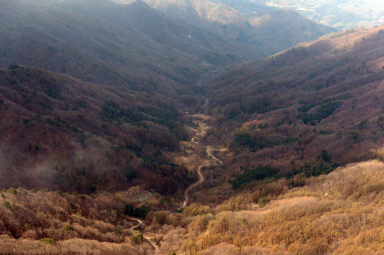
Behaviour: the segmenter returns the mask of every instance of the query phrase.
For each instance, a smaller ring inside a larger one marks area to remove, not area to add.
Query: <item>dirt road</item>
[[[221,165],[224,163],[212,153],[217,149],[213,146],[202,144],[201,141],[206,135],[209,128],[207,121],[209,120],[209,116],[203,115],[195,115],[191,117],[193,118],[197,127],[193,129],[194,131],[194,136],[190,142],[186,142],[187,146],[186,147],[190,148],[190,154],[185,159],[188,161],[184,162],[191,166],[190,170],[193,171],[192,169],[196,169],[198,176],[198,181],[190,185],[185,191],[184,196],[184,200],[179,210],[181,210],[188,206],[190,199],[190,192],[195,188],[203,183],[205,179],[203,172],[204,167]],[[143,239],[147,242],[152,246],[155,251],[156,255],[159,251],[159,247],[153,240],[154,236],[147,234],[143,234]],[[131,226],[131,230],[136,231],[145,223],[141,220],[136,218],[129,218],[133,221],[138,223],[132,227]],[[205,151],[205,155],[201,155],[201,151]]]
[[[198,166],[197,169],[198,176],[199,178],[197,182],[188,187],[185,191],[184,195],[185,199],[180,209],[184,209],[188,204],[189,200],[189,195],[190,191],[201,184],[205,181],[205,178],[202,172],[203,167],[208,166],[221,165],[224,163],[223,162],[212,154],[213,151],[216,150],[214,147],[206,145],[201,144],[200,140],[207,134],[208,125],[205,122],[204,118],[203,118],[196,121],[198,125],[198,128],[196,132],[196,136],[191,139],[191,143],[195,144],[197,146],[201,146],[205,147],[207,158],[201,159],[200,162],[204,162],[204,164]]]
[[[143,234],[143,239],[150,244],[155,251],[157,251],[159,250],[159,246],[153,241],[152,242],[152,237],[151,235]],[[137,224],[130,228],[133,231],[137,230],[139,228],[144,224],[143,220],[136,218],[131,217],[130,220],[137,222]]]
[[[135,225],[129,229],[133,230],[137,230],[142,224],[143,226],[143,221],[137,218],[131,218],[133,217],[129,218],[130,220],[138,222],[137,223],[137,225]]]
[[[202,175],[202,170],[203,166],[199,166],[197,171],[199,178],[198,182],[197,182],[193,184],[187,188],[184,194],[185,199],[182,205],[181,209],[185,208],[188,204],[189,200],[189,192],[194,188],[201,184],[205,181],[205,178],[203,174]]]

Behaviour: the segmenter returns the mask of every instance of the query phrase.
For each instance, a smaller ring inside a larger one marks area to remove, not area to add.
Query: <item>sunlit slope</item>
[[[195,223],[190,231],[192,238],[199,250],[204,250],[202,254],[227,254],[309,254],[313,255],[328,254],[379,254],[383,249],[382,205],[384,201],[384,163],[377,161],[369,161],[341,168],[328,175],[307,180],[305,186],[282,192],[280,196],[267,196],[264,201],[274,198],[265,206],[258,199],[258,190],[239,196],[228,203],[228,209],[222,206],[217,208],[217,215],[213,216],[198,216],[194,218]],[[269,185],[270,191],[280,189],[288,183],[281,182]],[[208,223],[202,228],[198,227],[204,220]],[[229,209],[230,205],[239,207],[233,211]],[[257,203],[263,206],[256,207]]]
[[[372,158],[370,150],[380,147],[383,142],[383,107],[381,98],[384,94],[384,46],[384,27],[379,27],[367,30],[359,30],[334,34],[324,37],[317,41],[300,45],[290,50],[274,55],[263,61],[245,65],[224,73],[213,80],[209,89],[211,112],[221,117],[217,137],[221,137],[221,141],[225,141],[238,151],[236,166],[245,166],[249,161],[267,165],[271,164],[285,171],[301,169],[305,164],[318,164],[322,151],[327,151],[326,160],[341,164]],[[237,128],[233,134],[227,131]]]
[[[143,242],[137,230],[131,229],[138,223],[126,214],[126,203],[133,204],[143,212],[150,208],[142,205],[136,201],[143,195],[149,198],[144,203],[152,206],[158,204],[158,195],[146,192],[136,187],[127,191],[116,193],[106,193],[90,196],[51,191],[32,191],[20,188],[16,189],[2,190],[1,195],[3,202],[0,206],[2,220],[0,224],[0,240],[1,254],[29,254],[34,255],[41,254],[64,255],[77,254],[148,255],[153,254],[153,248],[147,242]]]

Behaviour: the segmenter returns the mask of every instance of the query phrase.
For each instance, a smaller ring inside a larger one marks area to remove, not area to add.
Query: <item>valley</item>
[[[366,16],[363,9],[369,1],[356,0],[357,9],[345,2],[318,1],[210,0],[0,0],[0,254],[15,255],[91,255],[96,254],[125,255],[341,255],[357,254],[383,255],[384,152],[384,25],[339,32],[335,30],[380,22],[380,8]]]
[[[205,180],[204,174],[202,172],[204,168],[217,165],[221,165],[224,163],[222,161],[212,154],[212,151],[217,150],[213,147],[205,144],[201,144],[201,142],[204,138],[210,128],[204,121],[211,120],[210,116],[200,114],[196,114],[190,117],[197,128],[197,131],[195,128],[195,136],[193,136],[189,144],[184,142],[183,147],[185,148],[190,147],[195,147],[194,152],[190,152],[184,151],[189,154],[188,156],[183,158],[182,160],[187,164],[189,169],[197,167],[198,181],[190,186],[186,189],[184,195],[185,199],[180,209],[184,209],[189,203],[190,198],[189,193],[196,187],[202,184]],[[203,146],[203,155],[201,155],[201,148]],[[197,165],[200,163],[205,163],[202,165]],[[181,159],[176,159],[176,162]],[[196,163],[196,158],[198,160]],[[205,154],[204,152],[205,148]]]

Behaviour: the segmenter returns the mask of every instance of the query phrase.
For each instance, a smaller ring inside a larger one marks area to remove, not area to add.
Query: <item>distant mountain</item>
[[[210,111],[219,117],[215,137],[221,137],[221,141],[226,141],[237,153],[234,166],[265,165],[273,165],[283,172],[300,170],[318,174],[329,170],[325,163],[334,163],[343,164],[376,157],[372,151],[381,147],[384,141],[384,103],[380,100],[384,95],[384,26],[372,29],[353,31],[326,36],[317,41],[300,45],[290,50],[274,55],[263,61],[242,66],[222,74],[209,83]],[[315,169],[305,169],[306,165],[319,166]]]
[[[45,188],[88,193],[100,190],[118,190],[134,185],[140,184],[164,194],[170,194],[185,188],[193,178],[185,168],[175,165],[165,156],[167,152],[178,151],[180,139],[187,139],[188,135],[182,125],[183,119],[175,108],[163,98],[137,94],[123,87],[102,86],[84,82],[69,76],[47,72],[34,68],[16,65],[0,70],[0,188],[12,187]]]
[[[371,27],[375,25],[379,25],[384,23],[384,6],[378,1],[350,0],[335,1],[331,0],[273,0],[252,0],[255,2],[262,2],[269,6],[293,10],[298,12],[316,22],[339,29],[349,29],[359,27]]]
[[[265,57],[305,41],[313,40],[323,35],[334,31],[333,29],[313,22],[292,11],[286,11],[251,2],[243,1],[215,0],[184,0],[180,1],[168,0],[144,0],[147,4],[163,13],[168,17],[184,21],[198,26],[218,34],[222,37],[237,43],[250,47],[253,53],[260,57]],[[128,3],[126,1],[120,0],[115,1]],[[129,3],[135,2],[130,0],[128,2]]]
[[[124,5],[107,0],[97,0],[33,1],[21,0],[9,1],[3,0],[0,12],[0,67],[6,67],[14,63],[40,67],[50,71],[66,73],[83,80],[101,84],[116,85],[126,85],[133,89],[160,92],[172,98],[177,94],[191,95],[190,86],[207,79],[209,75],[241,62],[266,56],[291,47],[301,42],[312,40],[333,30],[314,23],[292,12],[277,11],[255,14],[245,13],[221,3],[197,0],[174,1],[166,0],[129,1]]]
[[[71,0],[63,1],[36,1],[17,0],[13,1],[2,1],[2,7],[0,11],[0,66],[5,67],[14,63],[37,66],[51,71],[66,73],[86,81],[112,85],[126,85],[135,90],[157,91],[164,92],[169,96],[173,96],[177,93],[188,93],[185,88],[198,82],[202,75],[212,72],[256,56],[244,46],[237,45],[213,33],[185,23],[173,21],[140,1],[125,6],[108,1],[100,0],[90,1],[86,0],[76,1]]]

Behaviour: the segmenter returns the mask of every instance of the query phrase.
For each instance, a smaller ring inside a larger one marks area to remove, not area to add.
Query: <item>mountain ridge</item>
[[[186,22],[200,26],[210,31],[218,33],[222,37],[242,44],[248,46],[251,50],[255,51],[258,57],[264,57],[295,45],[300,42],[312,40],[320,36],[335,30],[325,26],[316,24],[292,11],[286,11],[281,9],[264,7],[257,5],[258,12],[249,12],[237,5],[226,1],[213,1],[187,0],[180,2],[176,2],[168,0],[143,0],[150,6],[158,10],[167,16]],[[115,1],[131,4],[135,1]]]
[[[23,5],[24,1],[16,1],[8,8],[2,8],[3,23],[2,36],[3,57],[0,64],[3,68],[14,63],[37,66],[51,71],[67,73],[78,78],[96,83],[113,85],[118,84],[123,84],[143,90],[154,84],[158,87],[169,83],[167,91],[187,90],[184,85],[192,85],[197,82],[199,76],[218,67],[219,69],[245,58],[244,50],[211,33],[184,23],[177,23],[164,17],[144,4],[131,5],[123,7],[101,0],[90,7],[83,1],[76,1],[44,2],[43,9],[37,9],[40,3],[27,3]],[[147,22],[138,22],[141,16],[151,17]],[[216,59],[220,59],[220,63],[210,63]],[[67,56],[75,56],[70,62]],[[24,21],[17,20],[17,17],[23,17]],[[188,35],[194,36],[188,40]],[[26,50],[23,45],[29,45]]]

